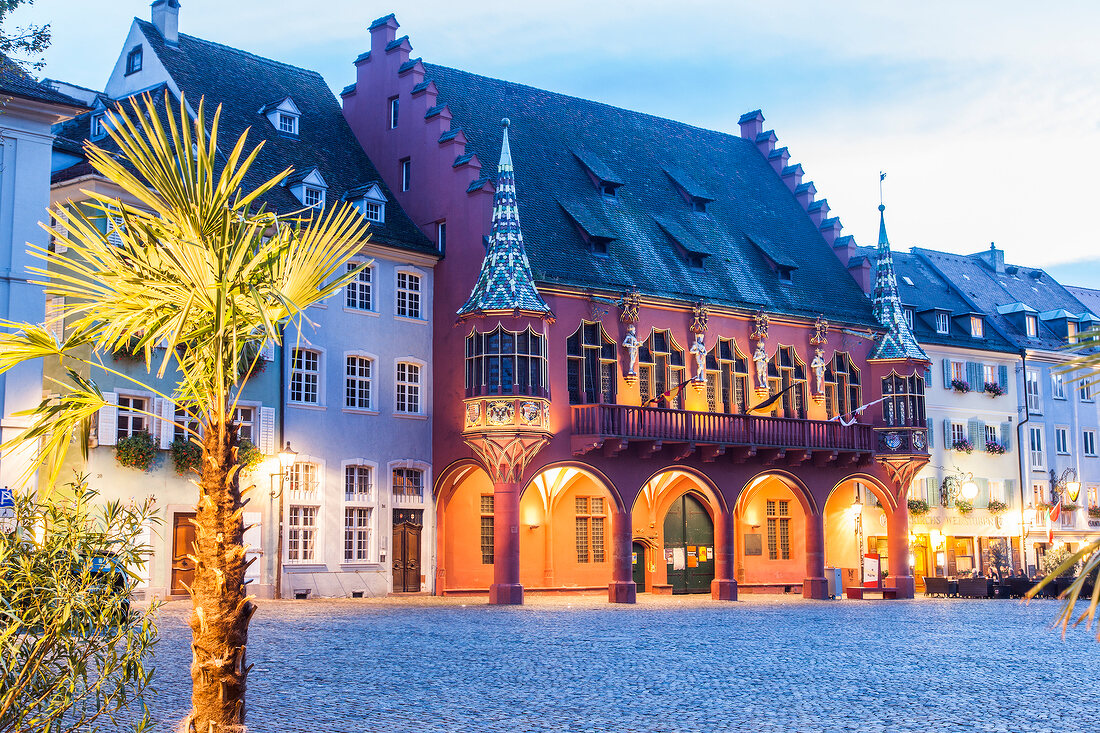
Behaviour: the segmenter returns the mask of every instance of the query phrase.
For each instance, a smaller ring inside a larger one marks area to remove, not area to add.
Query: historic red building
[[[371,49],[356,60],[357,79],[343,93],[344,116],[411,218],[436,242],[444,257],[436,269],[434,327],[434,441],[437,593],[488,592],[493,603],[521,603],[525,591],[608,590],[611,602],[632,602],[637,592],[706,592],[725,600],[750,591],[801,591],[806,598],[826,596],[826,565],[854,569],[864,548],[853,527],[853,503],[880,503],[887,537],[888,583],[903,597],[912,595],[906,494],[912,474],[927,461],[923,382],[928,360],[904,324],[884,225],[874,269],[875,296],[868,300],[847,268],[854,245],[794,164],[756,111],[742,117],[739,137],[410,59],[411,46],[392,15],[371,24]]]

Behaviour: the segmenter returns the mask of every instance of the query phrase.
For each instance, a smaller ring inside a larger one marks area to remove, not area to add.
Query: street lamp
[[[293,466],[298,453],[292,449],[289,440],[284,447],[278,454],[280,472],[270,474],[272,486],[270,493],[272,500],[277,496],[279,500],[278,513],[278,529],[275,595],[277,599],[281,599],[282,561],[283,533],[283,501],[285,484],[290,480]],[[274,476],[280,476],[278,491],[274,487]]]
[[[943,482],[940,500],[943,507],[947,507],[951,499],[960,498],[971,504],[979,492],[979,488],[971,472],[964,473],[956,469],[958,473],[946,476]]]

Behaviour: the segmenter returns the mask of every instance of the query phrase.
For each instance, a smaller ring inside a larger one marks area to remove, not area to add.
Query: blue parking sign
[[[0,518],[9,518],[14,517],[14,499],[12,491],[7,486],[0,489]]]

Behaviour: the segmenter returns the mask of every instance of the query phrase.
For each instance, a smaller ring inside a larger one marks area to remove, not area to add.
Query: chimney
[[[152,4],[152,21],[169,45],[178,45],[178,25],[180,4],[178,0],[155,0]]]
[[[760,109],[743,114],[739,119],[739,123],[742,138],[755,141],[758,134],[762,133],[764,118]]]
[[[1004,251],[996,248],[994,242],[991,242],[988,250],[971,255],[972,258],[977,258],[983,262],[996,273],[1001,274],[1005,274]]]

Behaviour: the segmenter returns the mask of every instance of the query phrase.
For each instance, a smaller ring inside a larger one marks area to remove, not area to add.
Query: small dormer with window
[[[353,204],[367,222],[381,224],[385,222],[385,208],[387,200],[380,187],[377,183],[371,183],[349,190],[345,196],[345,200]]]
[[[673,183],[674,187],[693,212],[701,214],[706,213],[708,205],[716,199],[711,194],[691,177],[679,169],[669,168],[662,169]]]
[[[746,235],[750,242],[760,253],[766,263],[777,275],[778,280],[783,283],[793,282],[793,273],[798,267],[797,263],[786,256],[783,250],[765,237],[757,235]]]
[[[611,243],[617,239],[615,233],[610,227],[605,218],[597,211],[591,210],[582,204],[572,203],[567,204],[559,202],[562,208],[572,222],[578,234],[588,250],[593,254],[602,257],[610,256]]]
[[[969,333],[972,338],[984,338],[984,320],[982,316],[977,314],[969,314]]]
[[[608,200],[616,200],[618,189],[623,185],[622,178],[593,153],[587,150],[572,150],[573,154],[585,171],[590,180],[603,197]]]
[[[709,257],[711,253],[706,251],[706,245],[695,238],[691,233],[674,221],[661,218],[653,217],[655,222],[659,225],[673,245],[676,251],[684,260],[690,268],[698,270],[704,269],[705,258]]]
[[[297,137],[300,133],[300,122],[301,112],[289,96],[279,101],[268,104],[259,110],[260,114],[266,116],[272,126],[280,133],[289,136]]]
[[[314,208],[325,208],[327,184],[318,169],[314,167],[301,173],[297,173],[288,178],[286,184],[290,191],[304,206]]]
[[[1077,335],[1080,329],[1079,324],[1080,316],[1062,309],[1049,310],[1038,314],[1039,320],[1058,337],[1071,344],[1077,342]]]
[[[1039,334],[1039,322],[1038,311],[1022,302],[1016,302],[997,307],[998,313],[1003,316],[1013,325],[1015,329],[1022,333],[1028,338],[1037,338]]]

